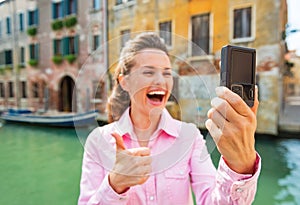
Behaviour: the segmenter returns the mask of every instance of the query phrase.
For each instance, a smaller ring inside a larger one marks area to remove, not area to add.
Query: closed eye
[[[164,72],[163,75],[166,76],[172,76],[172,73],[170,72]]]

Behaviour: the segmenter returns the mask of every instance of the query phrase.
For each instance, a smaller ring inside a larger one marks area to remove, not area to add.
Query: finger
[[[249,114],[250,109],[248,106],[240,96],[230,90],[226,87],[222,86],[216,88],[216,92],[217,96],[227,101],[235,111],[241,115],[246,116],[250,115]]]
[[[126,150],[126,149],[123,139],[118,133],[115,132],[111,134],[115,139],[116,143],[116,146],[117,150]]]
[[[211,102],[211,106],[215,109],[226,119],[231,122],[236,120],[238,119],[238,115],[237,113],[226,100],[223,99],[218,97],[214,97]],[[210,114],[212,113],[207,113]]]
[[[255,96],[254,105],[251,109],[254,113],[256,116],[258,108],[259,104],[258,97],[258,88],[256,84],[255,86]]]
[[[151,153],[150,149],[147,147],[140,147],[136,148],[128,149],[128,150],[132,155],[137,156],[149,156]]]
[[[226,119],[219,111],[214,108],[211,108],[208,112],[208,118],[212,120],[218,127],[218,128],[223,129],[227,120]]]
[[[208,119],[205,123],[205,125],[213,139],[214,139],[214,140],[217,145],[222,135],[222,132],[217,126],[211,119]]]

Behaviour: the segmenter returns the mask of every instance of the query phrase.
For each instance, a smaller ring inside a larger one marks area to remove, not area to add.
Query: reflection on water
[[[280,151],[281,151],[284,157],[287,164],[287,168],[289,169],[289,173],[285,176],[284,177],[279,179],[278,183],[281,188],[280,190],[275,197],[276,201],[279,201],[275,204],[285,205],[300,204],[300,149],[300,141],[298,140],[288,140],[284,141],[278,142],[281,147]]]
[[[280,139],[268,138],[261,136],[257,136],[256,141],[257,149],[262,158],[262,172],[259,181],[258,190],[254,205],[262,205],[266,204],[275,205],[300,205],[300,145],[300,139],[286,139],[282,138]]]
[[[83,151],[81,143],[84,143],[85,138],[90,130],[59,129],[14,125],[4,124],[0,129],[0,204],[19,205],[29,205],[76,204],[79,192],[79,185],[82,155]],[[296,205],[300,204],[300,140],[296,139],[287,139],[274,137],[256,136],[256,146],[258,151],[262,158],[262,172],[259,181],[257,194],[254,205]],[[219,156],[216,150],[212,154],[213,162],[217,162]]]

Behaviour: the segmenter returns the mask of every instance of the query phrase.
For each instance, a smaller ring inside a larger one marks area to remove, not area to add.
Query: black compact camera
[[[238,94],[246,103],[249,107],[253,107],[254,103],[255,96],[255,89],[256,55],[256,50],[251,48],[241,47],[237,46],[227,45],[222,48],[221,53],[221,62],[220,85],[222,86],[226,86],[234,92]]]

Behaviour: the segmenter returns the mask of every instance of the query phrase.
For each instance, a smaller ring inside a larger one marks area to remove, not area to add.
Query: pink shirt
[[[231,204],[237,204],[244,205],[251,204],[254,199],[256,191],[258,177],[260,172],[261,160],[257,154],[256,170],[254,175],[245,175],[236,173],[229,168],[221,157],[217,171],[206,148],[205,141],[195,125],[186,123],[176,120],[171,117],[166,109],[163,111],[158,128],[149,141],[149,147],[151,151],[153,173],[144,184],[131,187],[128,191],[122,194],[117,194],[110,186],[108,180],[108,175],[114,164],[115,158],[115,141],[111,134],[113,132],[118,132],[122,137],[127,148],[139,147],[133,128],[129,114],[129,109],[127,109],[119,121],[94,129],[89,135],[85,145],[85,150],[82,165],[82,173],[80,187],[80,193],[78,204],[91,205],[180,205],[193,205],[192,194],[193,190],[198,205],[206,205],[218,204],[222,205]]]

